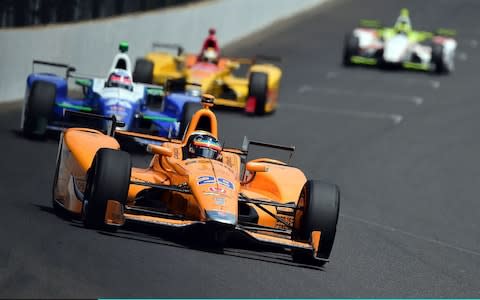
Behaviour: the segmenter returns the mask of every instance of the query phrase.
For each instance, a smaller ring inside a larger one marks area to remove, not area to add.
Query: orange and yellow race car
[[[260,115],[273,112],[277,106],[279,88],[282,72],[280,68],[268,62],[271,61],[279,61],[277,57],[258,56],[253,59],[243,58],[231,58],[217,57],[217,52],[212,48],[208,48],[200,55],[183,53],[183,48],[177,45],[153,43],[154,48],[174,48],[178,51],[174,54],[164,51],[154,51],[147,54],[145,58],[137,59],[134,70],[133,77],[136,82],[164,85],[167,81],[180,88],[185,88],[185,82],[201,85],[201,93],[213,94],[216,98],[215,103],[217,105],[243,109],[246,113]],[[239,68],[249,70],[244,74],[236,75]]]
[[[247,159],[250,145],[293,151],[295,147],[270,144],[246,140],[241,149],[225,148],[218,143],[217,119],[209,107],[213,104],[214,96],[204,95],[202,101],[203,107],[193,115],[182,140],[174,140],[125,131],[114,132],[117,124],[114,117],[110,118],[112,125],[107,133],[98,130],[83,128],[69,128],[62,134],[59,144],[56,169],[53,185],[53,207],[59,213],[69,212],[80,217],[86,227],[116,229],[128,220],[174,227],[201,227],[210,233],[213,242],[221,242],[232,232],[242,234],[258,242],[291,249],[293,259],[298,262],[319,265],[327,262],[334,242],[339,211],[339,191],[336,185],[314,180],[308,180],[302,171],[281,161],[267,158]],[[130,153],[120,150],[119,137],[140,137],[153,140],[146,148],[154,155],[148,168],[132,167]],[[107,117],[92,115],[99,118]]]

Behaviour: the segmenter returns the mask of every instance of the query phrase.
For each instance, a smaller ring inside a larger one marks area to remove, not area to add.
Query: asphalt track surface
[[[307,297],[480,297],[480,227],[478,191],[480,177],[479,158],[480,149],[478,113],[480,109],[478,72],[480,68],[478,16],[479,1],[345,1],[331,1],[296,18],[282,22],[227,49],[229,55],[264,53],[282,56],[284,73],[279,110],[274,115],[255,119],[232,111],[218,113],[221,134],[229,145],[240,145],[243,135],[275,143],[297,145],[293,163],[303,169],[310,178],[325,179],[340,185],[342,192],[341,213],[336,240],[329,264],[319,269],[302,267],[292,263],[288,254],[249,246],[228,248],[222,253],[185,243],[174,234],[160,230],[131,228],[112,234],[84,229],[78,222],[64,220],[54,215],[50,207],[50,191],[56,152],[56,141],[31,141],[18,137],[13,130],[19,125],[19,104],[2,105],[0,109],[1,170],[0,181],[1,216],[0,221],[0,297]],[[458,29],[457,71],[447,77],[422,73],[355,68],[345,69],[340,64],[343,35],[355,26],[360,18],[378,18],[392,23],[401,7],[410,7],[414,27],[432,30],[439,26]]]

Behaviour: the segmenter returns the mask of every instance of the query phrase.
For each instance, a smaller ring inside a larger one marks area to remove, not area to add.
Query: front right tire
[[[264,73],[256,72],[251,72],[249,79],[249,93],[248,98],[253,97],[255,100],[255,104],[254,115],[265,115],[266,111],[266,106],[268,95],[268,74]]]
[[[182,116],[180,121],[179,132],[179,138],[183,138],[186,131],[193,116],[196,112],[202,108],[202,107],[201,103],[197,102],[187,102],[183,105]],[[205,128],[205,130],[209,130],[209,128]]]
[[[345,37],[343,55],[343,60],[342,62],[344,66],[351,66],[352,64],[351,60],[352,56],[357,55],[359,47],[359,39],[352,33],[348,33]]]
[[[446,74],[450,72],[451,68],[447,62],[445,62],[444,55],[444,49],[443,45],[437,44],[433,44],[432,47],[432,61],[434,65],[435,69],[434,68],[435,73],[440,74]]]

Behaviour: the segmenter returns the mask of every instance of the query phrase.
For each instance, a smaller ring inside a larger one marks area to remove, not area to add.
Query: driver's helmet
[[[222,149],[221,145],[215,137],[209,133],[205,131],[196,131],[191,134],[187,143],[187,154],[188,158],[197,158],[201,157],[203,158],[214,159],[216,160],[220,158],[220,153]]]
[[[402,9],[399,16],[398,17],[394,26],[396,33],[408,34],[412,29],[411,22],[409,17],[409,13],[407,9]]]
[[[210,47],[203,51],[202,56],[202,61],[212,63],[216,63],[218,60],[218,54],[216,50],[214,48]]]
[[[127,89],[127,90],[132,91],[133,89],[133,84],[132,79],[130,75],[130,73],[125,70],[119,69],[114,69],[110,74],[106,82],[105,87],[115,87]]]

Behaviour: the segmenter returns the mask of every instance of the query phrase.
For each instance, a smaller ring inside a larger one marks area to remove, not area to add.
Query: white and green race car
[[[356,64],[367,65],[375,65],[385,67],[399,67],[403,68],[430,71],[437,73],[448,73],[454,70],[454,60],[457,43],[453,36],[455,35],[455,31],[447,29],[440,29],[435,32],[417,31],[412,29],[411,23],[408,10],[404,8],[401,11],[393,27],[382,27],[379,21],[373,20],[361,20],[360,27],[356,28],[351,32],[347,34],[344,46],[343,59],[343,64],[347,66]]]

